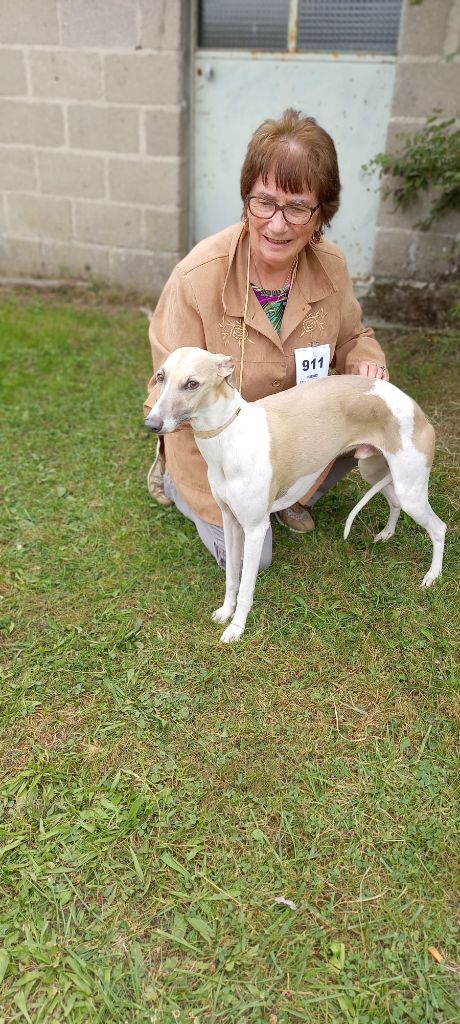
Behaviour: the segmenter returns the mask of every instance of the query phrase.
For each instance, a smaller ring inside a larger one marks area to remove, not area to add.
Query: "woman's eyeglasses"
[[[277,211],[281,210],[285,220],[288,224],[295,225],[304,225],[308,224],[314,214],[321,204],[319,203],[313,208],[301,203],[290,203],[282,205],[277,204],[274,200],[254,195],[249,197],[248,202],[248,206],[251,213],[256,217],[263,219],[269,219],[274,216]]]

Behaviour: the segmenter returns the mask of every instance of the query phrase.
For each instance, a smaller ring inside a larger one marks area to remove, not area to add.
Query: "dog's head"
[[[145,427],[160,434],[174,432],[181,424],[189,422],[202,410],[209,407],[217,401],[223,387],[233,383],[234,364],[231,356],[211,353],[197,347],[182,347],[174,351],[157,371],[156,377],[160,392],[158,399],[145,421]]]

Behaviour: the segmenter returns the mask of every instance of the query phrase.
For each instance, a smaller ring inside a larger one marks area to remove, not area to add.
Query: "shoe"
[[[164,490],[165,460],[159,441],[157,448],[156,457],[147,475],[147,484],[148,490],[153,500],[159,504],[165,506],[170,506],[174,504],[173,500],[167,497]]]
[[[315,528],[315,523],[308,509],[297,501],[293,506],[287,508],[274,513],[278,522],[283,526],[294,532],[302,534],[312,532]]]

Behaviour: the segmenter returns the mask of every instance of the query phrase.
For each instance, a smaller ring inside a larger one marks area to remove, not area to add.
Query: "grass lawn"
[[[453,336],[381,330],[394,379],[423,405],[439,432],[431,489],[432,506],[449,525],[443,578],[429,591],[418,588],[432,557],[425,532],[402,515],[394,541],[374,548],[371,541],[386,519],[386,503],[380,495],[362,512],[345,544],[341,538],[346,515],[366,487],[355,473],[318,505],[316,533],[299,540],[275,524],[274,563],[260,579],[245,636],[238,645],[222,646],[210,613],[223,599],[224,578],[186,520],[152,503],[144,484],[154,445],[143,429],[142,402],[150,367],[146,316],[136,310],[60,297],[2,293],[0,324],[2,399],[0,462],[5,495],[1,542],[0,923],[0,1021],[39,1024],[199,1024],[375,1024],[460,1022],[459,864],[459,730],[457,558],[454,527],[458,508],[454,429],[458,412],[458,364]]]

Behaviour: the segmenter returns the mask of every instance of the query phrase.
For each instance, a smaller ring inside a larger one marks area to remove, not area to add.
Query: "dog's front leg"
[[[248,614],[252,606],[254,590],[265,536],[270,525],[269,516],[255,528],[246,529],[244,533],[244,545],[243,566],[235,613],[231,622],[220,638],[222,642],[227,643],[238,640],[242,635],[244,631]]]
[[[226,586],[224,604],[213,612],[212,618],[215,622],[223,624],[232,616],[235,608],[241,572],[241,563],[243,555],[243,531],[241,526],[228,508],[222,508],[226,557]]]

